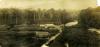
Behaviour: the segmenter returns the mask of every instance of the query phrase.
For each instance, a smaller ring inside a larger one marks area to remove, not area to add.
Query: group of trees
[[[96,7],[98,8],[89,8],[81,10],[79,15],[78,16],[78,23],[79,21],[78,25],[70,27],[65,28],[64,33],[62,34],[64,34],[63,38],[67,38],[66,39],[69,43],[69,47],[100,47],[100,33],[96,32],[99,31],[100,31],[100,30],[92,31],[87,29],[95,28],[93,29],[100,29],[100,7]]]
[[[100,28],[100,7],[96,7],[98,8],[88,8],[81,11],[79,17],[79,23],[83,26],[81,27],[90,28]]]
[[[3,24],[38,24],[47,23],[60,24],[65,23],[71,20],[71,19],[69,15],[66,10],[56,10],[52,9],[46,10],[37,9],[39,10],[26,9],[22,9],[8,8],[10,9],[6,8],[2,8],[4,9],[0,9],[0,22],[1,26]],[[69,20],[69,18],[70,18],[70,19]]]

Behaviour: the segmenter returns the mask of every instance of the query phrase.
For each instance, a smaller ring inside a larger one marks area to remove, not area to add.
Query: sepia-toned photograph
[[[0,47],[100,47],[100,0],[0,0]]]

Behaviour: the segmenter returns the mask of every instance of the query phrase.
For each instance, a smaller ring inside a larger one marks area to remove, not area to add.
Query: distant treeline
[[[43,10],[40,9],[36,10],[26,9],[22,9],[8,8],[10,9],[6,8],[2,8],[4,9],[0,9],[0,22],[1,26],[3,24],[40,24],[49,23],[58,24],[62,24],[72,20],[72,18],[71,18],[66,10],[53,10],[55,9]]]

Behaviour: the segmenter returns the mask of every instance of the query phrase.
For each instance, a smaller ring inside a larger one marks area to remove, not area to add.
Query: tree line
[[[0,9],[0,25],[7,24],[7,25],[12,24],[42,24],[47,23],[58,24],[62,24],[72,20],[72,18],[71,18],[66,10],[57,10],[51,9],[47,10],[43,9],[45,10],[37,9],[39,10],[24,9],[8,8],[2,8],[4,9]]]

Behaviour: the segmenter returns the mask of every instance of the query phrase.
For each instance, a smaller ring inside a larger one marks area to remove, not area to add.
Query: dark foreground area
[[[0,46],[3,47],[39,47],[46,42],[49,38],[59,32],[58,31],[58,30],[53,28],[49,28],[51,27],[47,28],[42,27],[35,25],[30,25],[32,26],[28,25],[16,25],[11,28],[11,26],[3,25],[0,26],[1,27],[0,30]]]

